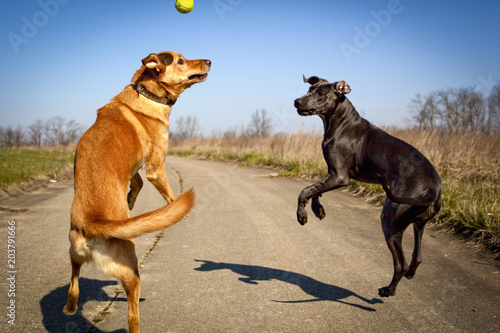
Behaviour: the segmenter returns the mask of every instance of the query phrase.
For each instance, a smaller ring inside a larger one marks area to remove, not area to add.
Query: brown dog
[[[132,78],[133,83],[112,99],[110,103],[98,110],[97,121],[82,137],[77,147],[75,159],[75,192],[71,210],[70,251],[72,275],[65,312],[71,314],[76,313],[79,294],[78,280],[81,264],[94,260],[106,273],[120,279],[127,294],[129,332],[139,332],[138,304],[140,291],[140,281],[133,237],[163,229],[172,225],[186,216],[194,204],[194,192],[190,190],[176,199],[168,183],[164,163],[168,147],[168,132],[171,107],[182,92],[194,84],[205,81],[211,65],[210,60],[187,60],[180,54],[173,52],[163,52],[150,55],[142,60],[143,65]],[[133,206],[143,183],[137,171],[145,165],[147,178],[170,204],[157,210],[131,218],[129,211]],[[127,196],[129,181],[130,190]]]

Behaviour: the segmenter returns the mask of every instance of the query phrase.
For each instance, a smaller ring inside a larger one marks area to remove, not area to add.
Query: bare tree
[[[67,121],[62,117],[58,116],[52,118],[47,121],[43,127],[43,133],[45,140],[45,145],[66,145],[72,142],[76,142],[79,138],[81,134],[82,130],[80,125],[74,120]]]
[[[179,117],[176,121],[177,126],[177,130],[175,131],[175,135],[177,135],[179,139],[189,139],[197,136],[200,130],[197,117],[189,115],[185,117],[183,116]]]
[[[439,128],[443,130],[455,132],[460,131],[471,131],[485,133],[490,133],[493,119],[495,113],[494,109],[487,105],[485,97],[470,86],[469,88],[448,89],[432,92],[423,98],[419,93],[411,101],[409,106],[410,110],[414,115],[413,117],[419,129],[430,129]],[[496,97],[490,97],[493,102]],[[492,102],[493,106],[496,103]]]
[[[414,113],[414,118],[420,130],[435,129],[438,125],[439,112],[439,107],[436,93],[430,93],[427,97],[423,97],[419,94],[416,95],[414,99],[411,100],[410,107],[410,112]]]
[[[41,119],[37,119],[33,124],[28,127],[28,134],[27,132],[28,140],[29,144],[37,146],[41,146],[42,144],[42,139],[44,131],[44,123]]]
[[[53,146],[57,145],[57,138],[55,134],[54,136],[53,127],[50,119],[44,123],[43,131],[44,141],[44,145],[49,146]]]
[[[21,125],[18,125],[16,129],[14,130],[13,131],[13,146],[19,147],[23,145],[24,141],[24,136],[23,129]]]
[[[247,130],[248,135],[252,136],[265,137],[271,135],[272,131],[272,119],[267,116],[267,110],[263,109],[259,112],[257,109],[253,114]]]
[[[65,123],[66,123],[65,119],[60,116],[56,116],[56,117],[51,118],[47,123],[52,135],[54,140],[53,141],[55,145],[62,145],[66,142],[65,137]]]
[[[66,145],[72,142],[77,142],[82,133],[82,127],[74,120],[67,121],[61,117],[54,117],[45,122],[39,119],[29,126],[28,127],[26,132],[20,124],[15,129],[11,126],[4,128],[0,127],[0,147],[11,147],[16,146],[18,147],[27,144],[38,146],[45,145],[49,146],[54,145]]]
[[[82,133],[82,129],[80,125],[74,120],[70,120],[65,123],[65,140],[64,144],[66,145],[70,143],[76,143],[81,135]]]
[[[222,137],[226,139],[233,139],[237,137],[238,136],[236,128],[228,128],[222,135]]]
[[[446,129],[452,131],[461,131],[465,130],[470,131],[484,132],[486,123],[486,106],[483,95],[474,91],[474,88],[461,88],[457,89],[442,90],[438,94],[442,105],[440,115],[441,119],[446,125]]]
[[[487,100],[488,110],[488,123],[490,132],[494,134],[500,134],[500,82],[493,87],[489,95]]]
[[[2,143],[4,147],[10,147],[14,146],[14,138],[15,134],[14,133],[14,129],[10,126],[4,129],[3,128]]]

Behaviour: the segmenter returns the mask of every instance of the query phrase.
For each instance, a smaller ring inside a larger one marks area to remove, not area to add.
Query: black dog
[[[306,95],[295,100],[295,106],[300,116],[319,115],[324,122],[325,132],[322,144],[323,154],[328,166],[328,174],[324,179],[303,189],[298,198],[297,220],[303,226],[307,221],[306,203],[312,198],[311,208],[319,219],[325,218],[325,212],[318,199],[322,193],[348,185],[350,178],[367,183],[377,183],[382,185],[388,197],[384,204],[381,216],[383,230],[387,244],[392,254],[394,263],[394,275],[390,285],[379,289],[379,295],[385,297],[395,295],[397,285],[403,275],[409,279],[413,277],[417,268],[421,262],[421,240],[426,222],[439,212],[441,205],[442,185],[439,175],[430,162],[415,148],[376,127],[360,116],[345,95],[351,91],[349,85],[344,81],[330,83],[326,80],[313,76],[303,81],[312,85]],[[403,233],[410,223],[414,223],[415,246],[410,267],[406,262],[402,246]]]

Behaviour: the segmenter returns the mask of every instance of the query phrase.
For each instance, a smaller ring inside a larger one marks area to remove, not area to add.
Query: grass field
[[[39,176],[45,176],[57,178],[64,169],[67,164],[73,162],[74,155],[74,151],[46,151],[22,149],[0,148],[0,188],[4,188],[13,183],[19,183],[31,180]]]
[[[479,241],[496,251],[500,249],[500,148],[500,136],[482,136],[472,133],[447,134],[434,132],[422,132],[411,130],[391,129],[390,133],[408,142],[417,148],[434,164],[442,179],[444,188],[442,209],[433,222],[452,228],[468,237]],[[169,153],[185,156],[194,155],[202,158],[222,160],[235,160],[244,165],[277,167],[280,171],[279,176],[318,179],[326,174],[326,165],[323,159],[321,148],[322,136],[318,133],[296,133],[298,134],[266,137],[201,138],[179,141],[171,140]],[[351,191],[371,196],[376,200],[383,200],[385,194],[379,185],[364,184],[351,181]]]

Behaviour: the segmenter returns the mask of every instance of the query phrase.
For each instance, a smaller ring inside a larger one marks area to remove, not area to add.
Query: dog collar
[[[169,106],[173,106],[176,102],[176,99],[170,99],[166,97],[161,97],[151,92],[141,85],[137,85],[136,84],[135,89],[139,95],[140,94],[153,101],[159,103]]]

